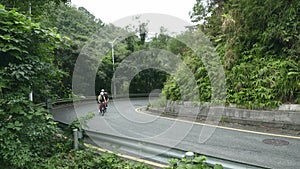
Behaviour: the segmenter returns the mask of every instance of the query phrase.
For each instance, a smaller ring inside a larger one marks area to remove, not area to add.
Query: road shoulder
[[[300,139],[300,130],[293,130],[275,127],[271,127],[271,125],[263,125],[260,123],[256,124],[258,125],[253,124],[249,125],[245,124],[240,124],[236,122],[231,122],[221,121],[218,125],[219,127],[236,130],[239,130],[247,132],[247,131],[252,132],[257,132],[274,135],[279,135],[297,137]],[[163,113],[156,110],[153,110],[146,107],[143,107],[138,109],[139,112],[151,115],[158,116],[165,118],[187,121],[188,122],[192,122],[200,124],[206,124],[205,119],[198,119],[192,118],[185,116],[186,117],[179,116],[175,116],[171,114]]]

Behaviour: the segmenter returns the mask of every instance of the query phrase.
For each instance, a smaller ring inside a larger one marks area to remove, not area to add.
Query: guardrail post
[[[185,155],[186,159],[192,160],[194,157],[194,153],[192,152],[186,152]]]
[[[73,129],[74,141],[74,149],[78,149],[78,129]]]
[[[78,139],[82,139],[83,137],[83,131],[82,130],[78,130],[77,133]]]
[[[51,109],[52,107],[52,101],[49,97],[46,101],[46,107],[47,109]]]

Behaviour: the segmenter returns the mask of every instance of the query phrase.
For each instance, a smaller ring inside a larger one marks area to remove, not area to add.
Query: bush
[[[172,159],[169,161],[170,165],[171,166],[166,169],[223,169],[222,165],[218,164],[217,164],[212,167],[205,163],[206,157],[202,156],[195,155],[195,157],[190,159],[189,159],[185,157],[181,159]]]
[[[151,169],[151,167],[141,163],[131,162],[133,161],[127,161],[118,157],[117,155],[110,153],[104,153],[100,154],[96,152],[89,148],[85,148],[87,149],[79,150],[72,150],[67,153],[62,153],[52,157],[46,160],[46,162],[37,167],[47,169],[77,169],[81,168],[90,169],[124,169],[128,168],[129,169]]]

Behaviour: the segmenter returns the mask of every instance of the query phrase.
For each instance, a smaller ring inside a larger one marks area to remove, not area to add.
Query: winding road
[[[192,122],[155,116],[138,111],[140,107],[148,105],[153,100],[145,99],[135,99],[133,100],[116,100],[110,103],[108,108],[108,112],[103,116],[98,115],[96,102],[92,101],[86,102],[79,102],[66,106],[59,106],[52,109],[54,119],[62,122],[69,123],[73,121],[76,117],[82,117],[89,113],[95,113],[94,117],[88,121],[84,128],[91,130],[114,135],[158,144],[185,150],[189,150],[210,156],[261,166],[267,168],[286,169],[291,168],[300,168],[300,137],[280,135],[248,131],[208,125]],[[212,135],[205,136],[206,131],[213,131]],[[203,136],[208,139],[200,139]]]

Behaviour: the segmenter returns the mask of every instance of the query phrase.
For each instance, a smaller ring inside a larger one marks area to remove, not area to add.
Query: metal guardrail
[[[92,141],[96,141],[101,144],[101,147],[113,151],[118,151],[122,153],[128,153],[131,155],[137,156],[139,158],[154,161],[163,164],[168,164],[168,161],[173,158],[177,158],[179,159],[183,157],[187,151],[158,144],[155,143],[145,142],[126,137],[122,137],[99,132],[91,130],[85,129],[84,132],[85,136],[92,138]],[[203,154],[199,154],[207,157],[206,163],[211,166],[213,166],[216,164],[221,164],[224,169],[261,169],[266,167],[259,166],[252,164],[248,164],[231,160],[223,159],[205,155]],[[87,98],[80,101],[85,101],[94,99],[96,98]],[[64,124],[64,122],[58,122]],[[60,102],[61,103],[64,101]]]
[[[116,150],[119,152],[132,154],[139,157],[139,158],[143,158],[149,160],[158,162],[164,164],[168,164],[168,161],[173,158],[181,159],[187,151],[175,148],[165,146],[158,144],[140,141],[141,140],[136,140],[131,138],[123,137],[112,135],[107,134],[96,131],[89,130],[85,130],[85,132],[93,141],[97,141],[97,143],[101,143],[101,147],[111,150]],[[252,169],[265,168],[260,166],[238,162],[230,160],[222,159],[214,157],[203,155],[207,157],[206,163],[210,166],[214,166],[216,164],[221,164],[224,169]]]
[[[42,103],[37,104],[37,106],[44,106],[48,108],[52,108],[53,105],[55,105],[69,103],[79,102],[86,101],[90,101],[97,100],[97,96],[79,96],[76,98],[69,98],[59,99],[52,101],[51,99],[47,99],[47,101]],[[139,94],[122,95],[118,95],[114,97],[110,96],[108,97],[111,99],[119,99],[131,97],[132,98],[147,97],[150,95],[147,93],[137,93]],[[157,96],[155,95],[154,95],[152,96]],[[158,94],[157,95],[158,97]]]

